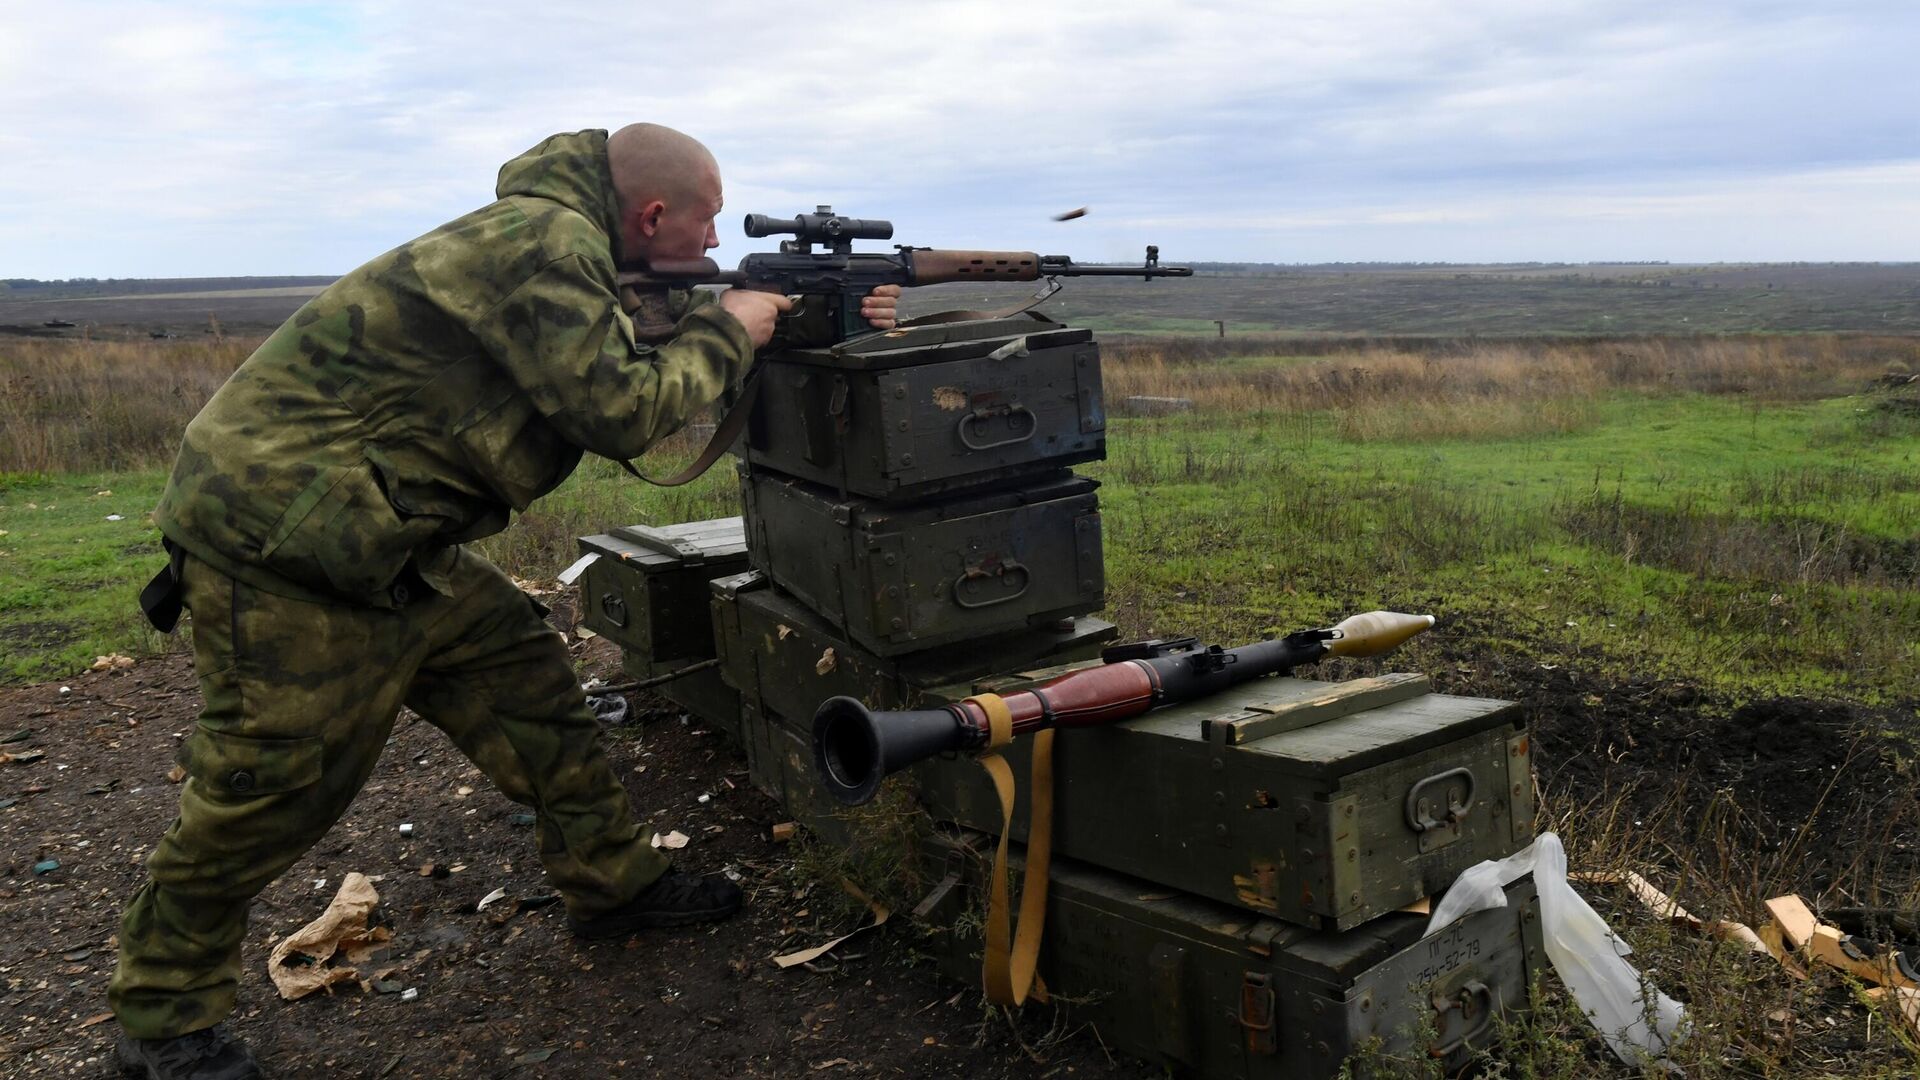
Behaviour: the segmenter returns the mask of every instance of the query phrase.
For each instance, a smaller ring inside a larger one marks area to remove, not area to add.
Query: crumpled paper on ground
[[[268,961],[269,974],[283,999],[294,1000],[342,982],[365,982],[365,977],[352,965],[367,962],[375,951],[392,939],[386,927],[369,927],[369,919],[380,899],[368,877],[356,872],[347,874],[324,914],[277,944]],[[337,958],[343,962],[336,965],[328,963]]]
[[[873,899],[849,881],[843,880],[842,887],[848,894],[868,905],[874,920],[823,944],[772,958],[777,966],[784,969],[813,961],[824,955],[851,938],[869,930],[885,925],[890,917],[889,908]]]

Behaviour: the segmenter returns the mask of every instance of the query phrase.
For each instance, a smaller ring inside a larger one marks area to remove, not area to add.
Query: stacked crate
[[[1527,738],[1510,703],[1435,694],[1418,675],[1335,683],[1267,678],[1109,727],[1061,731],[1055,753],[1054,873],[1041,973],[1054,992],[1076,998],[1110,1041],[1170,1067],[1210,1077],[1334,1076],[1354,1048],[1377,1036],[1387,1048],[1458,1061],[1501,1013],[1525,1007],[1542,955],[1530,881],[1513,885],[1508,909],[1482,912],[1430,938],[1409,906],[1443,889],[1469,864],[1511,853],[1532,837],[1533,809]],[[1011,692],[1092,660],[1115,627],[1093,616],[1105,599],[1097,485],[1070,467],[1104,456],[1105,421],[1097,347],[1087,331],[1024,316],[916,327],[771,357],[740,453],[744,517],[583,538],[583,548],[606,555],[583,578],[588,625],[622,642],[633,674],[652,677],[713,659],[719,662],[662,689],[745,746],[753,781],[826,836],[845,822],[815,777],[808,726],[820,701],[847,694],[878,710],[932,707],[978,692]],[[948,824],[952,872],[918,910],[924,920],[967,924],[978,842],[1000,829],[1000,809],[983,772],[969,760],[935,759],[915,766],[910,782],[932,817]],[[957,975],[978,961],[964,941],[947,957]],[[1008,749],[1018,776],[1025,746]]]

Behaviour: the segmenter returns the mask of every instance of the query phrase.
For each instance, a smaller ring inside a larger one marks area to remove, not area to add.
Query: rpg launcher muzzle
[[[1192,637],[1121,645],[1103,652],[1103,665],[1072,672],[1029,690],[1003,696],[1015,737],[1052,727],[1084,727],[1111,723],[1145,713],[1157,706],[1196,699],[1253,679],[1286,672],[1328,656],[1367,657],[1383,654],[1433,625],[1433,617],[1377,611],[1353,616],[1332,627],[1299,631],[1280,638],[1230,649],[1201,645]],[[984,708],[970,700],[932,710],[873,712],[853,697],[838,696],[825,701],[816,712],[811,733],[815,762],[822,782],[840,802],[854,806],[871,800],[885,776],[945,751],[976,753],[989,748],[991,724]]]

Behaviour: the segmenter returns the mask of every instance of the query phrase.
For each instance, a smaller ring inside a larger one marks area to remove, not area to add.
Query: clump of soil
[[[1668,839],[1700,854],[1710,803],[1729,821],[1724,831],[1714,825],[1710,842],[1730,848],[1712,853],[1722,863],[1748,862],[1753,884],[1782,892],[1797,891],[1829,904],[1878,903],[1920,881],[1920,780],[1914,764],[1920,740],[1920,703],[1878,708],[1836,701],[1772,697],[1735,706],[1705,698],[1692,686],[1647,680],[1609,686],[1569,670],[1521,662],[1508,667],[1512,690],[1527,709],[1534,737],[1534,758],[1544,792],[1566,805],[1578,805],[1611,794],[1623,796],[1637,821],[1660,822]]]

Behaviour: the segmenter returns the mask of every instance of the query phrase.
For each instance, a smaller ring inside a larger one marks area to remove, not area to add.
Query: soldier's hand
[[[743,326],[756,349],[765,346],[770,339],[778,316],[792,309],[793,301],[787,296],[744,288],[730,288],[721,293],[719,300],[720,305]]]
[[[898,298],[903,291],[899,285],[883,285],[877,287],[862,299],[861,315],[876,329],[892,329],[898,322],[896,307]]]

